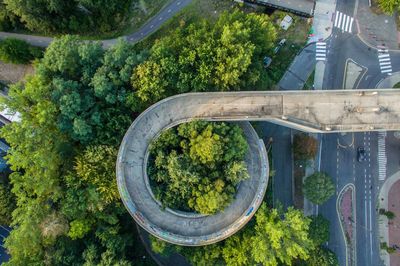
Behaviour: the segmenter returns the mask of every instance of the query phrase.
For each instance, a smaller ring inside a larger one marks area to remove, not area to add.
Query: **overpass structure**
[[[241,123],[251,148],[246,160],[251,178],[240,185],[235,199],[232,204],[223,211],[214,215],[206,216],[164,209],[157,201],[151,191],[146,171],[149,152],[149,143],[164,130],[185,122],[198,119],[213,121],[268,121],[303,131],[319,133],[342,132],[400,130],[400,92],[395,89],[379,90],[294,91],[191,93],[173,96],[156,103],[141,114],[129,128],[121,144],[117,161],[117,181],[121,197],[126,207],[137,223],[150,233],[161,239],[175,244],[193,246],[205,245],[217,242],[233,234],[246,224],[260,205],[267,186],[268,172],[268,162],[264,148],[248,123]]]

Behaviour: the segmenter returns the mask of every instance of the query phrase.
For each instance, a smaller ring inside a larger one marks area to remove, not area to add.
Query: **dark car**
[[[362,162],[366,161],[367,158],[365,149],[363,148],[365,147],[358,147],[357,152],[357,158],[358,162]]]

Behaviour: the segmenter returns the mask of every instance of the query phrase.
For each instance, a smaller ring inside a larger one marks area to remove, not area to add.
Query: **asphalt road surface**
[[[383,181],[379,179],[379,161],[378,144],[379,134],[375,132],[360,133],[343,135],[339,134],[323,135],[323,150],[321,170],[329,173],[335,180],[337,188],[337,194],[347,183],[353,183],[356,188],[356,219],[355,223],[356,233],[356,265],[369,265],[373,266],[382,265],[379,254],[379,247],[378,216],[376,208],[379,199],[377,197],[380,186]],[[352,32],[347,32],[338,27],[334,28],[331,36],[327,41],[328,52],[323,85],[323,89],[337,89],[344,88],[345,71],[347,62],[351,60],[361,66],[363,70],[353,87],[348,89],[373,89],[387,74],[381,72],[378,50],[367,45],[358,38],[357,32],[364,29],[370,25],[360,25],[357,20],[353,25]],[[338,218],[336,213],[332,211],[336,203],[336,197],[319,208],[320,212],[331,221],[331,239],[327,246],[335,251],[339,258],[341,265],[345,265],[345,257],[344,240],[342,235]],[[337,0],[337,11],[347,15],[351,17],[354,13],[356,1]],[[396,52],[390,52],[392,72],[400,71],[400,54]],[[392,152],[387,158],[389,169],[399,169],[398,152]],[[367,161],[361,163],[356,160],[356,149],[361,146],[367,151]],[[364,0],[359,0],[359,4],[366,4]],[[392,137],[389,141],[396,142],[397,140]],[[383,168],[381,175],[387,174]]]

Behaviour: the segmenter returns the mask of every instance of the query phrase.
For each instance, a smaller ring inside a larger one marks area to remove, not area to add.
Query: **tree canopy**
[[[149,169],[149,174],[157,198],[166,206],[189,211],[193,210],[205,214],[211,214],[221,210],[229,204],[236,190],[235,186],[241,181],[249,177],[244,160],[248,145],[239,126],[225,123],[213,123],[201,121],[182,124],[176,128],[170,129],[162,133],[151,145],[151,158]]]
[[[132,78],[132,85],[137,90],[136,95],[145,102],[157,101],[165,96],[192,91],[213,91],[242,90],[254,87],[264,70],[262,60],[267,53],[272,49],[276,38],[276,31],[268,16],[255,14],[246,14],[237,10],[232,13],[224,12],[214,24],[204,20],[193,24],[181,26],[156,42],[152,48],[149,59],[137,67]]]
[[[274,209],[269,210],[264,203],[255,214],[255,221],[238,233],[219,243],[201,247],[191,248],[174,246],[170,244],[152,244],[156,247],[163,246],[161,250],[165,254],[171,253],[171,248],[175,248],[175,252],[179,252],[187,257],[193,265],[233,265],[237,266],[254,265],[292,265],[295,260],[308,260],[313,251],[315,246],[308,234],[310,219],[304,216],[301,211],[290,208],[284,213],[282,210]],[[152,249],[155,251],[160,251],[160,249]],[[153,241],[160,242],[160,240],[154,240]]]
[[[48,33],[82,33],[93,32],[93,28],[102,33],[111,31],[121,26],[124,21],[128,19],[129,11],[132,4],[135,0],[120,1],[114,0],[103,0],[99,1],[87,0],[78,0],[74,1],[62,0],[1,0],[1,9],[4,13],[0,18],[0,24],[3,24],[6,29],[8,29],[15,25],[15,19],[20,20],[27,29],[35,32]]]
[[[400,11],[400,0],[378,0],[379,6],[383,11],[389,14],[392,14],[397,11]]]
[[[6,265],[136,265],[143,253],[136,239],[133,220],[119,200],[115,182],[115,165],[117,148],[127,128],[140,112],[159,99],[184,91],[231,90],[256,83],[262,68],[260,57],[269,50],[276,33],[266,15],[245,14],[238,11],[231,14],[225,13],[216,24],[203,21],[188,26],[182,25],[166,37],[160,38],[149,50],[130,45],[121,40],[107,51],[97,42],[84,42],[73,36],[57,37],[47,49],[43,57],[35,62],[35,73],[24,82],[9,87],[9,99],[3,99],[3,105],[21,115],[21,121],[4,126],[0,133],[10,146],[7,159],[13,172],[10,176],[11,191],[15,196],[16,207],[11,216],[12,231],[5,241],[5,246],[12,256]],[[186,124],[162,136],[165,142],[157,141],[157,147],[163,152],[155,154],[154,164],[161,168],[159,179],[173,179],[174,189],[180,197],[187,199],[186,204],[202,212],[211,213],[225,206],[232,196],[236,185],[248,176],[243,160],[247,145],[240,130],[234,125],[199,123]],[[102,24],[102,15],[97,15],[96,7],[105,12],[110,8],[123,9],[126,2],[116,7],[114,1],[91,3],[87,1],[19,0],[2,0],[0,4],[0,18],[5,18],[13,28],[15,17],[22,18],[23,23],[40,31],[86,30],[87,25],[95,27],[97,22],[90,22],[94,17]],[[66,15],[69,9],[89,16],[71,17]],[[176,189],[178,181],[187,183],[186,188],[196,188],[192,190]],[[108,18],[109,23],[122,18],[119,13]],[[202,34],[211,32],[213,39],[206,42]],[[228,252],[224,256],[228,259],[235,255]],[[183,44],[169,47],[169,42]],[[206,255],[213,259],[220,253]],[[37,9],[29,10],[33,5],[38,5]],[[184,57],[179,55],[184,49]]]
[[[314,158],[317,152],[318,144],[317,140],[311,136],[302,133],[294,135],[293,144],[294,159],[297,160],[304,161],[309,160]]]
[[[305,197],[315,204],[321,205],[329,199],[329,198],[333,196],[336,190],[334,183],[331,177],[325,173],[317,172],[305,178],[303,186],[303,190]]]

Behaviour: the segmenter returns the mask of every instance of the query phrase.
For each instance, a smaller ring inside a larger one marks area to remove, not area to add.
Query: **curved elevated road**
[[[138,224],[154,235],[168,242],[184,245],[204,245],[222,240],[235,232],[248,221],[259,205],[265,190],[267,169],[265,154],[261,149],[257,152],[256,143],[251,143],[253,157],[248,161],[259,165],[250,168],[252,176],[251,181],[239,187],[239,193],[234,203],[223,212],[212,216],[200,217],[189,217],[163,210],[153,198],[146,184],[146,169],[149,143],[163,130],[184,122],[195,119],[219,121],[264,120],[309,132],[323,132],[389,130],[400,130],[400,94],[398,90],[388,89],[389,90],[363,91],[346,90],[334,91],[302,91],[195,93],[177,95],[163,100],[153,105],[137,118],[126,133],[119,151],[117,165],[117,179],[121,197],[125,205]]]

